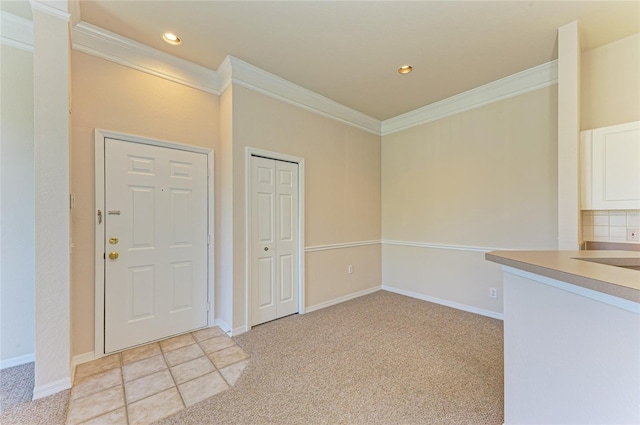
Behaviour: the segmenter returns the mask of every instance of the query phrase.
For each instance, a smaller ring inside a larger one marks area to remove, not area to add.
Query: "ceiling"
[[[377,119],[384,120],[557,58],[557,27],[575,20],[580,23],[583,50],[595,48],[640,31],[640,1],[634,1],[354,1],[155,1],[80,0],[81,20],[212,69],[217,69],[227,55],[231,55]],[[163,42],[161,36],[166,31],[176,32],[185,41],[181,47],[171,46]],[[410,75],[400,75],[396,70],[402,64],[411,64],[415,69]]]

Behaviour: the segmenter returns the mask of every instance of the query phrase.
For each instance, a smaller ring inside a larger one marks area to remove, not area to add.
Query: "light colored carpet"
[[[227,391],[159,422],[163,424],[482,424],[503,424],[503,337],[501,321],[382,291],[302,316],[295,315],[256,327],[235,339],[251,356],[251,362],[234,387]]]
[[[5,369],[0,370],[0,413],[7,411],[14,407],[27,402],[31,400],[33,395],[34,377],[34,362]]]
[[[69,390],[32,402],[34,379],[34,362],[0,371],[0,398],[1,402],[0,419],[0,425],[37,425],[64,424],[66,420]]]
[[[501,321],[382,291],[369,295],[302,316],[296,315],[259,326],[234,339],[251,355],[251,362],[233,388],[158,422],[162,424],[471,424],[501,424],[503,420],[503,336]],[[0,424],[64,424],[70,391],[64,391],[48,398],[16,405],[0,415]]]

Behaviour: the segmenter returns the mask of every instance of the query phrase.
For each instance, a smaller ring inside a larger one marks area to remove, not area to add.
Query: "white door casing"
[[[251,165],[252,200],[251,205],[251,296],[252,302],[251,326],[298,312],[298,196],[298,164],[260,157],[252,156]]]
[[[127,141],[104,137],[119,134],[96,130],[96,208],[102,212],[102,224],[97,217],[96,234],[96,283],[96,356],[203,327],[211,323],[212,285],[210,261],[212,257],[211,229],[212,219],[211,169],[213,153],[209,150],[123,135]],[[109,259],[110,252],[118,252],[117,259]],[[99,156],[98,147],[103,147],[103,154]],[[99,167],[99,157],[103,158],[103,166]],[[103,185],[102,191],[97,190],[99,183]]]

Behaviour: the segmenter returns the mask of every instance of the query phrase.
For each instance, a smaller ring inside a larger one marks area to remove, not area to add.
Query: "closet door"
[[[253,156],[251,163],[251,272],[251,325],[255,325],[298,312],[298,269],[299,265],[298,250],[298,164]]]

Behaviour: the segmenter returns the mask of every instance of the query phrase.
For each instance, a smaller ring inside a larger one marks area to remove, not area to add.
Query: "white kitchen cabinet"
[[[581,166],[581,210],[592,210],[640,209],[640,121],[601,128],[581,132],[580,158]]]

